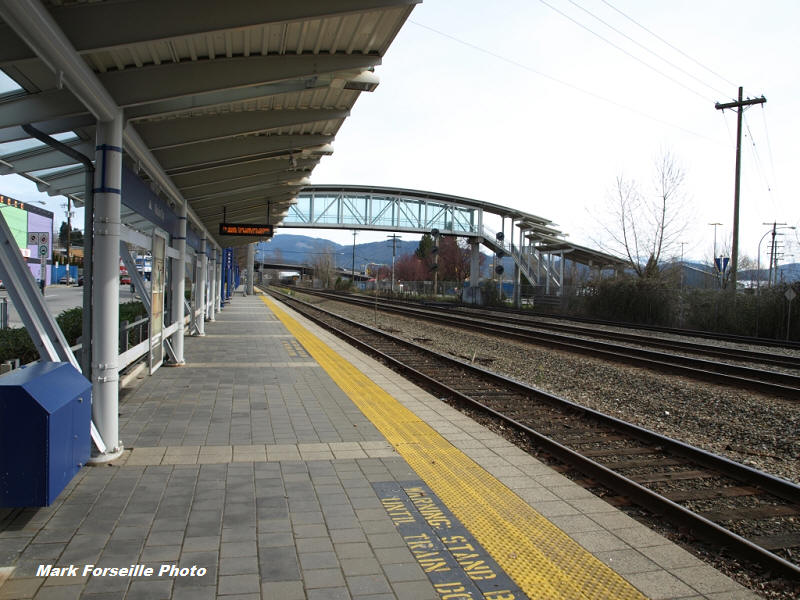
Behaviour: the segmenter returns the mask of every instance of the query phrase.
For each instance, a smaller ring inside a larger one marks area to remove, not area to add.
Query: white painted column
[[[210,250],[211,254],[208,277],[208,291],[209,295],[208,304],[208,320],[213,322],[215,319],[216,305],[215,298],[217,254],[217,250],[215,249]]]
[[[171,310],[173,321],[179,323],[178,329],[172,336],[171,341],[176,360],[176,365],[184,365],[184,311],[185,280],[186,248],[186,235],[187,225],[186,208],[185,204],[177,208],[178,224],[178,230],[177,235],[173,237],[173,248],[178,251],[179,257],[171,260],[171,268],[172,274],[171,281],[172,303]]]
[[[255,252],[255,243],[248,244],[247,253],[247,282],[246,291],[248,295],[254,295],[254,274]]]
[[[201,241],[200,252],[196,255],[199,263],[198,274],[198,279],[196,283],[196,292],[195,296],[199,304],[196,308],[200,308],[200,314],[196,321],[197,329],[197,336],[205,336],[204,325],[207,312],[207,270],[208,266],[207,247],[207,243],[204,236]]]
[[[217,258],[215,280],[215,289],[214,304],[216,312],[220,312],[222,308],[221,298],[222,290],[222,280],[223,258],[222,249],[217,249]]]
[[[92,311],[92,345],[93,349],[92,374],[93,399],[92,406],[93,420],[107,449],[103,458],[112,458],[122,450],[119,438],[118,407],[118,374],[120,255],[122,138],[123,122],[122,115],[119,111],[112,121],[98,122],[96,132],[96,168],[94,186],[94,221]]]

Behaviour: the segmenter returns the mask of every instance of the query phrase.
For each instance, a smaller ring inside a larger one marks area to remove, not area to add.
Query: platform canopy
[[[290,2],[239,0],[132,0],[106,1],[14,0],[0,2],[0,68],[19,88],[0,97],[0,174],[17,173],[35,181],[40,190],[52,195],[68,195],[79,205],[83,202],[84,180],[81,164],[31,138],[22,126],[28,123],[93,159],[96,121],[106,119],[109,104],[123,109],[125,122],[123,150],[125,164],[174,206],[186,202],[190,228],[215,240],[219,246],[243,245],[258,240],[250,237],[218,238],[224,209],[228,223],[260,223],[280,221],[322,156],[332,153],[332,142],[361,92],[374,90],[379,82],[374,70],[418,0],[298,0]],[[145,232],[149,222],[123,208],[123,221]]]

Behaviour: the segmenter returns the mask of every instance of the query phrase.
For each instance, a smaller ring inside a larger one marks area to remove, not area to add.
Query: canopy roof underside
[[[125,140],[140,138],[143,147],[134,152],[124,145],[125,163],[174,205],[186,200],[190,225],[198,234],[204,230],[222,246],[241,245],[257,240],[249,237],[217,239],[224,208],[228,222],[250,223],[279,222],[323,155],[332,153],[330,144],[362,91],[372,91],[379,81],[373,72],[418,0],[309,0],[293,2],[253,2],[249,0],[195,0],[49,1],[23,0],[50,19],[74,49],[74,59],[85,63],[125,116]],[[28,123],[94,159],[96,117],[75,92],[74,84],[59,68],[52,68],[37,55],[29,35],[10,25],[9,9],[0,6],[2,45],[0,49],[0,68],[19,88],[0,97],[0,174],[17,173],[35,181],[41,190],[51,195],[68,195],[80,206],[84,195],[84,178],[81,164],[31,138],[21,127]],[[153,175],[153,164],[166,175],[179,194],[162,189],[165,180]],[[126,210],[122,219],[144,231],[148,224]]]

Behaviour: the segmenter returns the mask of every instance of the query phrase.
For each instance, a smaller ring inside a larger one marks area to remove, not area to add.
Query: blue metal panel
[[[187,244],[197,252],[201,252],[201,240],[199,236],[191,228],[187,227]]]
[[[168,233],[172,236],[178,236],[178,220],[177,216],[165,201],[156,195],[145,182],[129,169],[122,166],[122,191],[121,200],[123,204]]]
[[[88,459],[90,454],[91,384],[70,363],[40,362],[14,371],[0,378],[0,506],[7,507],[40,506],[50,505]]]

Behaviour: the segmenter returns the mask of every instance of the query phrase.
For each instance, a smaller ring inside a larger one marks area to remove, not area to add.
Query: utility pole
[[[731,266],[730,279],[733,292],[735,295],[737,284],[738,255],[739,221],[739,208],[741,161],[742,117],[744,108],[751,105],[766,103],[765,97],[743,100],[743,88],[740,86],[738,90],[738,100],[733,102],[723,104],[719,103],[714,104],[717,110],[722,110],[730,108],[735,108],[737,112],[737,137],[736,156],[735,179],[734,212],[731,258]]]
[[[355,285],[355,250],[357,230],[353,230],[353,242],[352,255],[351,278],[351,282],[354,287]]]
[[[391,290],[393,295],[395,288],[395,269],[396,247],[396,243],[397,239],[402,237],[396,234],[393,234],[386,237],[392,239],[392,246],[393,250],[392,257],[392,267]]]

